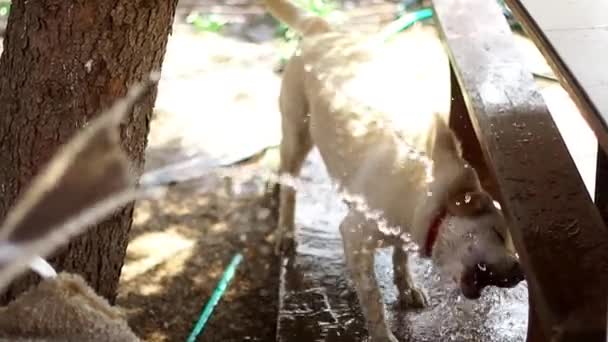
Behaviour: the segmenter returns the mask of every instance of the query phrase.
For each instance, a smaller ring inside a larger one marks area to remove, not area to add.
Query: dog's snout
[[[499,264],[488,264],[484,262],[480,262],[466,269],[462,276],[460,281],[461,289],[465,297],[471,299],[475,299],[480,297],[482,289],[488,286],[493,286],[505,288],[510,288],[515,286],[519,283],[524,280],[524,276],[523,271],[517,259],[505,261]]]
[[[475,270],[475,277],[480,285],[485,286],[512,287],[521,282],[524,278],[524,273],[517,259],[512,261],[497,265],[492,265],[481,262],[476,265]]]
[[[477,264],[476,273],[476,277],[480,283],[486,286],[512,287],[524,280],[524,274],[520,264],[516,259],[506,265],[490,265],[483,263]]]
[[[476,263],[475,272],[475,276],[478,282],[484,284],[482,285],[487,285],[489,281],[494,273],[490,268],[485,262],[481,262],[477,264]]]

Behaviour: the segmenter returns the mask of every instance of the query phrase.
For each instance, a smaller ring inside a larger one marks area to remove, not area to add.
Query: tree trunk
[[[4,43],[4,51],[0,60],[0,218],[4,217],[20,192],[60,146],[102,109],[124,95],[130,85],[144,78],[153,70],[160,70],[178,0],[39,0],[35,1],[13,0]],[[129,205],[57,253],[50,262],[59,269],[81,274],[100,295],[114,302],[132,219],[133,206]],[[124,147],[133,162],[134,171],[139,174],[143,168],[144,155],[151,116],[156,94],[154,89],[127,117],[121,131]],[[17,280],[0,299],[5,303],[32,284],[34,276],[30,275]]]

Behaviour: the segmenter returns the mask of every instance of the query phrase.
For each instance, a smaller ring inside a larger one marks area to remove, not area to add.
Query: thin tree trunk
[[[103,108],[125,94],[130,85],[148,75],[151,70],[160,70],[178,0],[40,0],[34,1],[14,0],[6,30],[3,55],[0,59],[0,218],[4,217],[20,192],[57,149],[63,143]],[[103,296],[114,301],[132,219],[133,205],[129,205],[56,254],[52,262],[58,269],[79,273]],[[136,172],[141,172],[152,110],[156,95],[154,90],[127,118],[122,128],[123,145],[131,158]],[[19,280],[0,298],[0,302],[6,302],[28,287],[35,279],[30,275]]]

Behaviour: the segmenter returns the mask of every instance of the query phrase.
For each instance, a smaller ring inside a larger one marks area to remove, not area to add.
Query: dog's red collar
[[[437,239],[441,225],[447,214],[447,210],[444,208],[442,208],[433,219],[430,224],[427,234],[424,246],[423,252],[425,257],[432,257],[432,250],[435,243]]]

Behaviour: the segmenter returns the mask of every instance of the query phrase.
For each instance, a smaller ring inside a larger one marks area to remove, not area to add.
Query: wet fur
[[[281,174],[297,177],[308,153],[314,145],[319,149],[328,172],[345,194],[350,209],[340,226],[346,260],[373,341],[396,341],[386,322],[383,301],[374,273],[374,251],[380,241],[394,246],[393,262],[395,283],[402,303],[408,308],[420,308],[428,305],[425,295],[414,283],[408,269],[408,256],[403,247],[404,241],[397,235],[384,235],[378,225],[397,226],[419,246],[423,246],[431,220],[444,207],[449,213],[442,226],[433,255],[433,262],[454,278],[486,258],[497,264],[513,262],[513,254],[507,245],[510,240],[501,214],[481,187],[477,173],[464,161],[458,142],[446,123],[445,117],[431,112],[393,112],[371,106],[358,92],[359,86],[372,83],[377,87],[385,86],[382,74],[376,73],[376,49],[383,44],[371,37],[339,32],[319,18],[307,16],[289,3],[282,0],[266,0],[270,13],[304,34],[300,49],[285,67],[279,102],[282,117]],[[278,233],[280,249],[287,250],[293,248],[295,189],[281,184]],[[380,212],[382,219],[380,223],[366,215],[367,211]],[[397,116],[403,121],[397,129],[390,121]],[[478,240],[474,242],[465,239],[471,234]],[[473,201],[462,202],[465,194]],[[362,208],[359,199],[364,199],[366,208]]]

